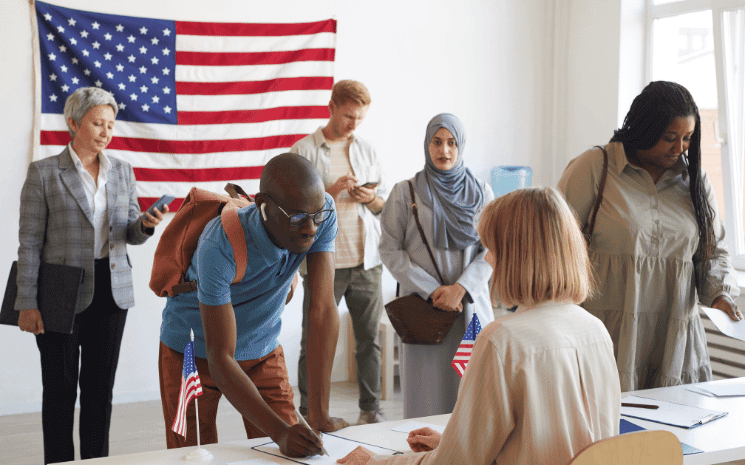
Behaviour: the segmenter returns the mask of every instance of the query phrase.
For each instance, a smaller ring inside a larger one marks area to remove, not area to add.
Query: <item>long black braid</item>
[[[708,270],[710,258],[715,246],[715,239],[713,231],[713,210],[708,201],[702,178],[701,157],[701,123],[698,109],[689,91],[680,84],[664,81],[656,81],[648,84],[634,100],[621,128],[615,131],[611,142],[622,141],[626,155],[635,158],[637,150],[645,150],[655,146],[674,119],[678,117],[694,116],[696,125],[691,138],[686,161],[690,182],[690,193],[698,227],[699,239],[698,252],[704,271]]]

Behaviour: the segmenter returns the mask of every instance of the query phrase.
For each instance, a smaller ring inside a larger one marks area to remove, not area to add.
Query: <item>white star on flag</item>
[[[39,117],[39,145],[34,148],[34,159],[57,155],[69,141],[69,134],[62,114],[66,96],[80,87],[97,86],[112,93],[119,108],[114,136],[106,152],[131,164],[136,178],[140,207],[145,209],[165,192],[178,198],[171,206],[176,209],[192,185],[216,192],[227,182],[239,183],[249,192],[256,192],[261,171],[266,162],[327,121],[336,44],[336,20],[328,20],[306,23],[254,24],[233,22],[228,11],[224,12],[224,22],[198,22],[166,20],[99,13],[65,8],[35,0],[39,70],[41,113]]]

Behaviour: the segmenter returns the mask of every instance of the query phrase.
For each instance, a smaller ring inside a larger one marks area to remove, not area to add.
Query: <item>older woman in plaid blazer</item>
[[[122,337],[128,308],[134,305],[131,267],[125,244],[140,244],[146,241],[163,217],[161,212],[141,215],[135,192],[135,179],[131,165],[102,153],[110,141],[118,108],[113,96],[97,87],[79,88],[67,99],[64,111],[72,141],[59,155],[31,163],[21,196],[18,273],[18,294],[14,308],[19,311],[19,328],[36,335],[41,361],[43,390],[42,411],[45,463],[74,460],[73,423],[78,381],[81,392],[80,435],[81,459],[107,456],[112,393]],[[37,304],[37,280],[41,261],[82,267],[85,271],[84,280],[78,293],[73,334],[46,332]]]

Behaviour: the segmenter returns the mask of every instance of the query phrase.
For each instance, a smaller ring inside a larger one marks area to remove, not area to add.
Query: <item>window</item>
[[[724,220],[729,250],[738,269],[745,269],[745,144],[745,0],[647,0],[647,80],[669,80],[682,84],[691,92],[699,108],[702,125],[702,165],[714,188],[720,213]]]

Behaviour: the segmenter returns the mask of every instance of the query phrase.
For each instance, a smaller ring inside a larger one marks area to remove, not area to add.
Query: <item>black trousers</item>
[[[115,304],[111,290],[109,259],[96,260],[94,296],[91,304],[82,312],[76,315],[72,334],[49,332],[35,336],[40,353],[43,389],[42,406],[42,418],[45,464],[74,460],[73,428],[78,382],[80,386],[80,416],[79,420],[80,452],[81,459],[85,459],[108,456],[110,423],[112,410],[112,395],[121,344],[127,313]]]

